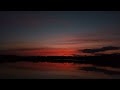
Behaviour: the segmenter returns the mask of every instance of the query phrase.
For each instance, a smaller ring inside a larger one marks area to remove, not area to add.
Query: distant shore
[[[120,68],[120,55],[109,55],[93,56],[20,56],[4,55],[0,55],[0,63],[11,62],[18,62],[22,61],[33,62],[53,62],[66,63],[64,62],[73,63],[79,63],[88,64],[92,64],[102,66],[108,66]]]

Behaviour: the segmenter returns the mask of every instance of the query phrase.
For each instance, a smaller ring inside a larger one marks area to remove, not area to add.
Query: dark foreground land
[[[28,61],[33,62],[57,62],[62,63],[66,62],[70,63],[68,62],[76,63],[89,64],[104,66],[108,66],[120,68],[120,54],[115,54],[115,55],[113,54],[109,54],[111,55],[106,55],[90,56],[20,56],[4,55],[0,55],[0,63],[11,62],[27,61],[28,63]]]

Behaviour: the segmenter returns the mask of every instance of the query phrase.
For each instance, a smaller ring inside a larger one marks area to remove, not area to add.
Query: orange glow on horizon
[[[13,51],[15,50],[11,51],[13,50],[9,50],[1,53],[4,55],[13,55],[28,56],[69,56],[78,55],[85,56],[83,55],[88,56],[92,56],[90,55],[94,56],[96,54],[92,53],[86,53],[80,52],[76,49],[72,49],[71,47],[71,49],[67,48],[43,48],[45,49],[40,49],[36,50],[38,49],[35,49],[31,50],[33,49],[29,50],[30,49],[26,50],[28,49],[24,50],[17,50]],[[110,51],[102,52],[98,52],[98,54],[102,54],[100,53],[106,54],[110,54],[118,52],[120,52],[120,50],[112,50]]]
[[[5,54],[12,54],[26,56],[73,56],[71,55],[76,54],[76,50],[72,49],[44,49],[40,50],[31,50],[17,51],[9,51]]]

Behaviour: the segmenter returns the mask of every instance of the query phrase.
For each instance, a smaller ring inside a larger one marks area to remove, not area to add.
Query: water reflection
[[[0,66],[0,76],[1,80],[3,78],[12,78],[12,79],[16,78],[21,79],[21,78],[30,79],[102,79],[106,78],[104,79],[115,78],[120,78],[120,70],[118,67],[117,69],[110,67],[101,67],[95,66],[91,64],[83,64],[67,63],[57,63],[43,62],[39,62],[35,63],[31,62],[17,62],[15,63],[1,63]]]
[[[100,72],[105,74],[114,75],[120,75],[120,69],[119,71],[107,70],[105,68],[103,69],[104,68],[92,67],[83,67],[79,69],[87,71]]]

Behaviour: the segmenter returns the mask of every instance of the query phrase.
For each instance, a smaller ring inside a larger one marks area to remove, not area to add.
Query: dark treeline
[[[21,61],[25,61],[29,62],[27,61],[36,62],[57,62],[61,63],[66,62],[70,63],[68,62],[78,63],[91,64],[103,66],[109,66],[116,67],[120,67],[120,54],[102,54],[104,55],[89,56],[16,56],[12,55],[14,56],[10,55],[0,55],[0,63],[9,62],[16,62]]]

